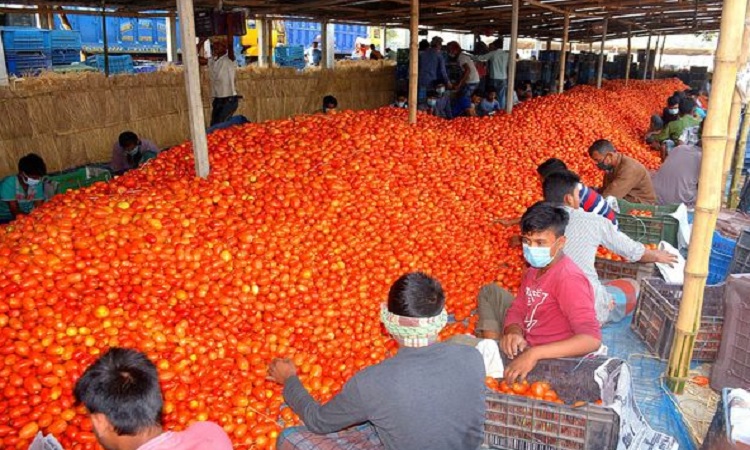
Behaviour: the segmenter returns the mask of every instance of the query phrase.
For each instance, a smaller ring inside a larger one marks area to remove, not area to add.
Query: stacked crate
[[[274,56],[276,65],[280,67],[292,67],[300,70],[304,69],[306,64],[305,59],[305,51],[303,45],[295,45],[291,46],[280,46],[275,48],[275,54]]]
[[[37,75],[42,71],[51,69],[52,65],[50,37],[50,31],[30,28],[5,27],[0,30],[3,43],[8,74],[16,76]]]
[[[78,31],[58,30],[50,31],[51,53],[52,66],[63,66],[75,63],[80,62],[81,58],[80,54],[82,49],[81,33]]]

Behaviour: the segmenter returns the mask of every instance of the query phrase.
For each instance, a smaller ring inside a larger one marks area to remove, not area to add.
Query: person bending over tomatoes
[[[8,176],[0,180],[0,225],[14,221],[17,216],[29,214],[35,207],[39,206],[45,201],[44,178],[47,174],[47,169],[44,160],[36,154],[31,153],[18,160],[18,174]]]
[[[196,422],[181,432],[164,431],[162,427],[163,398],[155,365],[142,353],[136,350],[113,347],[87,368],[75,385],[74,394],[76,401],[84,405],[88,411],[95,436],[105,450],[174,450],[232,450],[232,443],[222,428],[212,422]]]
[[[594,296],[591,284],[581,270],[563,251],[566,242],[565,231],[569,218],[567,211],[548,203],[540,202],[528,208],[521,219],[521,231],[524,257],[531,267],[524,273],[516,298],[495,283],[483,286],[478,297],[479,320],[476,328],[480,338],[500,340],[500,349],[511,361],[505,369],[504,378],[509,383],[525,378],[540,360],[585,355],[597,350],[601,343],[601,330],[594,308]]]
[[[477,449],[483,440],[485,408],[485,367],[481,354],[473,347],[437,342],[439,332],[447,322],[444,292],[439,282],[422,273],[409,273],[398,279],[390,288],[387,305],[381,305],[381,320],[389,333],[400,344],[397,355],[361,371],[349,380],[338,395],[325,404],[317,404],[297,377],[295,365],[289,359],[275,359],[268,368],[269,377],[284,386],[283,393],[285,401],[302,419],[306,426],[286,429],[279,438],[277,449],[325,448],[330,449],[348,448],[425,449],[436,450]],[[360,426],[337,433],[354,425]]]

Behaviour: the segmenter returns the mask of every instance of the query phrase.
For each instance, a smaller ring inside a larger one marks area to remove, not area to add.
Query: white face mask
[[[24,175],[25,181],[28,186],[34,186],[38,185],[41,181],[40,179],[34,179]]]
[[[673,108],[675,109],[668,109],[668,112],[671,114],[678,114],[679,110],[678,108]]]
[[[126,151],[127,155],[132,156],[133,156],[140,152],[140,145],[141,144],[137,145],[132,149],[130,151]]]
[[[436,90],[439,95],[443,95],[445,92],[445,88],[443,87],[439,87],[441,88],[437,88],[437,90]]]
[[[431,107],[432,107],[436,106],[437,100],[435,99],[428,99],[427,101],[427,105]]]
[[[404,108],[406,104],[405,102],[397,102],[397,107],[402,108]]]

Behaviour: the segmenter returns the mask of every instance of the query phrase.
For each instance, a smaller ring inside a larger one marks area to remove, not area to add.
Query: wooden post
[[[255,23],[256,25],[257,44],[258,58],[257,62],[259,67],[267,67],[267,60],[266,56],[267,52],[267,48],[265,42],[264,27],[262,19],[256,19]]]
[[[107,78],[110,72],[109,61],[108,37],[107,34],[107,25],[106,6],[104,1],[102,1],[102,21],[103,43],[104,73]]]
[[[605,56],[604,52],[608,25],[608,18],[605,18],[603,22],[603,26],[601,44],[599,59],[597,75],[597,88],[601,88],[602,84],[603,71]]]
[[[643,80],[646,80],[650,58],[651,33],[649,33],[648,37],[647,46],[645,52],[645,58],[642,77]]]
[[[662,38],[661,50],[659,55],[658,70],[661,70],[666,40],[667,39],[667,35],[663,35]]]
[[[266,52],[267,64],[268,67],[272,67],[274,63],[274,51],[273,34],[273,30],[272,21],[266,18],[263,20],[264,40],[267,50]]]
[[[177,0],[180,23],[185,79],[189,114],[189,118],[196,172],[197,176],[204,178],[208,176],[210,167],[209,162],[204,113],[201,95],[200,71],[196,43],[194,11],[193,0]]]
[[[334,54],[333,25],[327,21],[324,21],[321,27],[322,31],[321,35],[322,55],[322,67],[329,69],[333,69],[335,65],[334,62]]]
[[[725,0],[723,3],[720,36],[715,58],[715,67],[708,111],[703,130],[703,154],[700,172],[696,207],[685,273],[685,282],[667,372],[667,385],[674,393],[681,394],[687,381],[696,337],[700,323],[712,238],[721,201],[721,172],[725,148],[730,103],[735,87],[740,46],[747,6],[747,0]]]
[[[546,42],[546,50],[548,51],[552,50],[552,39],[553,38],[549,37]]]
[[[9,79],[7,70],[6,63],[4,48],[2,37],[0,34],[0,86],[9,86]]]
[[[174,14],[170,14],[166,19],[166,27],[167,49],[167,58],[168,62],[175,64],[178,62],[178,58],[176,17]]]
[[[727,180],[736,170],[732,171],[732,164],[734,158],[736,165],[744,164],[744,146],[741,150],[736,149],[737,143],[737,136],[740,126],[740,120],[742,112],[742,103],[740,91],[735,88],[733,96],[728,127],[728,132],[724,160],[722,183],[721,185],[728,203],[730,202],[731,187],[727,187]],[[750,16],[745,19],[740,55],[738,62],[738,68],[744,67],[750,57]],[[750,8],[750,0],[747,0],[748,4],[746,8]],[[733,184],[736,181],[732,179]]]
[[[419,0],[411,0],[410,32],[409,87],[408,99],[409,111],[409,124],[417,124],[418,90],[418,63],[419,61],[418,48],[419,6]]]
[[[321,67],[326,69],[330,68],[328,65],[328,54],[329,50],[328,45],[329,36],[328,29],[328,22],[324,20],[321,24],[321,41],[319,45],[321,46]]]
[[[625,83],[627,87],[630,78],[631,64],[631,56],[632,48],[631,44],[632,34],[632,27],[628,25],[627,48],[626,68],[625,71]]]
[[[566,47],[568,43],[569,33],[570,17],[570,13],[566,11],[564,18],[563,38],[560,52],[559,63],[560,64],[558,76],[558,93],[562,93],[564,90],[564,81],[566,69]]]
[[[653,66],[651,70],[651,80],[655,80],[655,74],[657,65],[656,64],[656,59],[658,55],[659,47],[659,43],[661,36],[662,35],[657,35],[656,38],[654,49],[654,55]]]
[[[515,90],[516,65],[516,57],[518,45],[518,23],[520,4],[519,0],[512,0],[512,11],[511,34],[511,38],[509,54],[509,59],[508,76],[506,98],[506,112],[511,115],[513,108],[513,94]]]
[[[733,174],[731,184],[729,205],[730,209],[736,209],[739,203],[740,191],[742,187],[739,183],[744,166],[744,159],[747,146],[748,135],[750,131],[750,104],[746,104],[743,116],[739,142],[736,151],[733,166]]]

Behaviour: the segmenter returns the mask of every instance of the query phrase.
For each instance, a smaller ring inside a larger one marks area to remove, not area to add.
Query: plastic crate
[[[47,176],[49,181],[56,184],[55,194],[61,194],[71,190],[78,189],[89,186],[97,182],[103,181],[105,182],[111,180],[111,174],[108,170],[96,167],[82,167],[71,171]]]
[[[640,292],[631,324],[633,331],[641,338],[652,353],[662,359],[668,359],[671,350],[679,308],[682,298],[683,286],[670,284],[656,277],[642,280]],[[709,362],[716,360],[721,342],[724,323],[724,297],[725,283],[713,286],[707,286],[704,291],[704,295],[700,326],[697,334],[692,358],[694,361]]]
[[[111,55],[108,57],[109,65],[109,73],[112,74],[127,73],[131,74],[134,73],[134,66],[132,58],[130,55]],[[86,64],[101,71],[105,71],[104,56],[102,55],[94,55],[86,59]]]
[[[666,241],[677,249],[678,244],[677,237],[678,235],[679,223],[676,218],[669,216],[677,210],[678,205],[659,206],[631,203],[618,198],[620,212],[616,214],[619,230],[627,235],[632,239],[645,244],[657,244],[662,241]],[[634,216],[629,213],[634,210],[649,211],[653,214],[653,217],[646,217]]]
[[[600,258],[595,258],[595,266],[598,276],[601,281],[607,281],[625,278],[640,281],[646,278],[656,277],[658,274],[656,266],[652,263],[633,263],[622,261],[616,261]]]
[[[18,52],[48,52],[51,50],[50,37],[50,32],[47,30],[43,30],[32,28],[6,28],[1,29],[4,49],[7,53]]]
[[[6,60],[6,65],[8,73],[16,76],[37,75],[42,71],[52,69],[52,61],[49,53],[37,52],[9,52],[5,54]]]
[[[729,267],[733,257],[736,244],[736,241],[724,237],[716,230],[713,235],[712,248],[709,260],[709,270],[707,284],[714,285],[723,282],[726,278],[729,271]]]
[[[744,229],[741,233],[737,241],[729,272],[731,274],[739,274],[750,273],[750,229]]]
[[[750,389],[750,294],[750,275],[730,275],[726,283],[727,289],[725,300],[726,319],[718,357],[713,367],[710,380],[711,387],[716,390],[727,388],[741,388]]]
[[[52,50],[74,50],[80,52],[82,47],[81,33],[79,31],[65,30],[54,30],[50,32],[50,44]]]
[[[55,66],[68,65],[79,62],[81,61],[80,50],[52,50],[51,57],[52,65]]]
[[[612,408],[590,404],[576,408],[567,405],[493,392],[487,394],[484,448],[498,449],[549,450],[557,449],[576,450],[596,450],[616,448],[619,435],[620,419]],[[592,374],[607,358],[596,358],[591,360],[566,359],[542,360],[527,377],[532,381],[541,380],[551,381],[561,399],[568,404],[579,400],[593,402],[601,397],[601,391]],[[612,364],[621,363],[613,359]],[[570,376],[575,371],[578,376]]]
[[[304,58],[304,47],[300,45],[295,46],[280,46],[275,48],[275,58],[287,58],[291,59]]]

